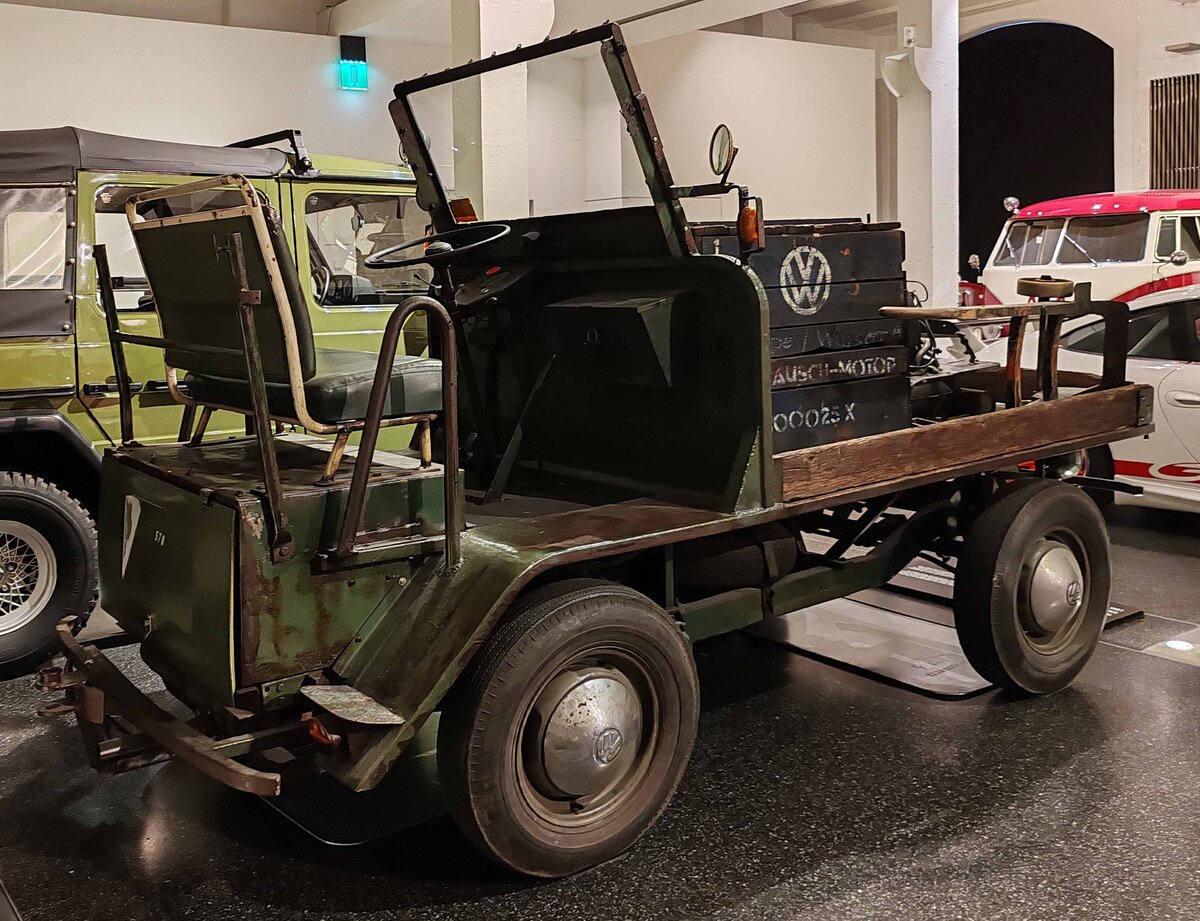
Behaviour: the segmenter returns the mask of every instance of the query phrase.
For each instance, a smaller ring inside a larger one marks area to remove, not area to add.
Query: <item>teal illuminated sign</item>
[[[343,90],[366,91],[368,87],[368,74],[366,62],[342,59],[339,63],[340,87]]]

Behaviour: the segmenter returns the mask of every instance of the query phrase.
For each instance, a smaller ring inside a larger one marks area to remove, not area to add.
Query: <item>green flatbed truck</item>
[[[402,271],[420,261],[434,272],[428,292],[406,298],[390,315],[373,365],[317,342],[279,216],[240,175],[132,197],[125,207],[163,326],[157,335],[114,332],[116,366],[126,345],[162,349],[171,394],[200,413],[173,443],[141,444],[129,407],[129,374],[119,371],[122,443],[105,453],[99,506],[101,586],[106,605],[141,646],[141,655],[195,715],[174,717],[133,686],[67,619],[58,628],[68,665],[41,672],[42,687],[66,694],[52,709],[74,714],[95,767],[116,773],[175,757],[239,790],[270,797],[317,770],[357,792],[372,790],[416,750],[427,751],[435,713],[437,771],[451,813],[469,839],[502,865],[533,876],[556,877],[594,866],[626,850],[666,809],[696,742],[699,691],[691,643],[888,581],[917,555],[932,553],[955,567],[955,624],[969,663],[996,685],[1041,694],[1067,686],[1093,653],[1105,618],[1111,578],[1106,529],[1093,502],[1061,479],[1086,447],[1151,432],[1151,389],[1124,381],[1126,308],[1092,301],[1082,285],[1068,299],[983,309],[1010,317],[1013,355],[1028,324],[1042,325],[1043,359],[1036,374],[988,365],[938,377],[872,434],[859,434],[869,407],[862,396],[773,412],[768,291],[747,260],[767,245],[759,201],[726,181],[733,148],[727,131],[713,135],[714,184],[676,187],[618,26],[610,24],[399,84],[390,110],[435,233],[372,250],[366,265]],[[598,52],[646,184],[646,203],[556,215],[482,213],[448,191],[469,186],[469,124],[447,125],[447,89],[550,55]],[[1053,342],[1064,317],[1096,312],[1107,318],[1104,374],[1058,373]],[[738,190],[737,257],[701,253],[683,199]],[[428,318],[429,358],[396,355],[400,328],[414,314]],[[204,427],[214,408],[251,418],[253,436],[214,440]],[[222,188],[234,196],[217,210],[167,212],[155,206]],[[413,448],[382,463],[375,449],[381,430],[414,425]],[[832,427],[817,444],[779,451],[774,440],[796,416],[794,429]],[[280,423],[334,436],[324,448],[274,434]],[[920,321],[963,311],[893,306],[881,317]],[[812,316],[823,301],[816,289],[787,295],[798,315]],[[784,269],[819,282],[811,253],[791,252]],[[822,380],[861,365],[826,360]],[[112,307],[102,253],[96,253],[104,302]],[[356,457],[342,453],[352,434],[361,437]]]
[[[257,194],[278,211],[288,230],[290,247],[309,282],[304,293],[316,339],[350,349],[374,351],[386,315],[412,288],[419,273],[366,272],[360,265],[364,240],[394,233],[395,240],[421,234],[426,216],[412,203],[413,179],[407,168],[342,157],[308,155],[300,131],[286,131],[226,147],[179,144],[108,135],[72,128],[0,132],[0,569],[0,674],[22,673],[42,664],[54,645],[54,627],[66,614],[83,614],[96,593],[95,517],[99,490],[101,452],[117,442],[118,407],[106,325],[97,297],[92,247],[105,244],[112,264],[121,329],[152,334],[159,328],[123,209],[129,194],[235,171],[249,178]],[[129,369],[138,390],[133,407],[141,440],[146,443],[177,440],[183,409],[166,390],[160,356],[148,348],[129,349]],[[224,413],[212,422],[213,432],[241,430],[241,418]],[[419,352],[424,346],[424,332],[414,323],[405,348]]]

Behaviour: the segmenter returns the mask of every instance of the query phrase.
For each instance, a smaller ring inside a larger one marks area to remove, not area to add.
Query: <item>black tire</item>
[[[45,661],[54,651],[55,626],[63,617],[74,614],[86,618],[95,602],[97,568],[96,529],[85,507],[63,490],[39,478],[24,473],[0,472],[0,676],[8,677],[26,672]],[[4,591],[10,585],[17,597]]]
[[[698,683],[690,646],[678,625],[659,607],[638,592],[614,583],[580,579],[546,585],[518,601],[444,704],[439,732],[438,765],[450,812],[466,836],[488,857],[517,872],[538,877],[561,877],[595,866],[622,853],[653,825],[669,803],[690,758],[698,719]],[[570,732],[578,744],[554,746]],[[639,718],[631,717],[634,700]]]
[[[1105,620],[1110,593],[1111,573],[1107,530],[1097,507],[1080,489],[1057,481],[1019,481],[1001,490],[969,527],[958,561],[954,592],[955,627],[967,660],[981,676],[1000,687],[1036,694],[1049,693],[1067,686],[1080,672],[1096,648]]]
[[[1108,447],[1101,446],[1088,449],[1084,452],[1085,461],[1083,475],[1105,479],[1113,479],[1115,475],[1115,467],[1113,458]],[[1085,492],[1095,503],[1102,510],[1114,504],[1115,496],[1113,492],[1108,490],[1084,488]]]

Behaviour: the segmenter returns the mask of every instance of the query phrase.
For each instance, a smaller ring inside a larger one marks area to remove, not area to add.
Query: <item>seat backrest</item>
[[[293,357],[299,378],[304,382],[315,374],[315,347],[308,309],[282,224],[273,208],[257,204],[171,218],[132,222],[133,234],[161,322],[163,338],[171,342],[165,350],[167,365],[204,375],[243,380],[248,378],[245,357],[207,353],[187,348],[192,345],[242,350],[244,346],[238,310],[238,287],[230,251],[231,235],[240,234],[250,290],[261,291],[261,304],[255,308],[255,324],[265,377],[273,383],[289,382],[289,344],[282,316],[290,316],[295,331]]]

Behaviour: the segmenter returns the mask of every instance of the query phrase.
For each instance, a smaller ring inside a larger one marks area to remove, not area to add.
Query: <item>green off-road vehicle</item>
[[[676,187],[619,29],[610,24],[399,84],[390,110],[435,233],[372,249],[366,266],[394,271],[429,265],[434,281],[390,312],[376,359],[322,343],[291,250],[305,239],[287,231],[308,190],[276,208],[239,174],[129,197],[124,207],[156,301],[162,333],[115,332],[113,344],[161,349],[170,394],[199,412],[172,443],[143,444],[131,412],[121,419],[121,445],[105,452],[99,501],[100,579],[103,601],[190,716],[181,718],[137,688],[67,619],[57,627],[69,665],[40,672],[43,688],[68,692],[46,709],[75,714],[94,766],[113,773],[176,757],[241,791],[272,797],[301,789],[315,771],[364,796],[436,746],[437,775],[453,818],[480,849],[508,868],[553,877],[590,867],[627,849],[665,810],[696,743],[700,694],[691,643],[887,582],[918,555],[933,554],[955,568],[954,622],[967,660],[995,685],[1042,694],[1069,685],[1097,646],[1110,594],[1109,544],[1102,517],[1081,488],[1063,482],[1083,449],[1152,431],[1152,389],[1124,381],[1128,308],[1090,300],[1088,287],[1035,278],[1025,290],[1047,300],[1008,307],[928,309],[863,300],[891,296],[902,245],[897,229],[844,222],[828,228],[764,224],[760,201],[726,180],[735,150],[728,129],[712,136],[712,184]],[[614,89],[613,155],[624,141],[646,185],[617,195],[530,143],[536,166],[552,166],[533,201],[477,198],[480,168],[524,169],[480,145],[478,81],[555,53],[564,68],[596,66]],[[1042,325],[1038,373],[986,364],[935,372],[920,350],[910,356],[904,323],[980,316],[1010,318],[1013,356],[1029,323]],[[1103,375],[1058,372],[1056,348],[1063,317],[1092,313],[1106,318]],[[698,226],[686,220],[683,200],[738,191],[737,222]],[[429,319],[429,358],[396,355],[403,321],[421,313]],[[204,428],[214,408],[252,418],[253,437],[213,439]],[[415,425],[412,451],[375,456],[381,430]],[[119,317],[102,250],[94,259],[108,316]],[[331,443],[275,434],[279,424],[335,437]],[[192,195],[230,194],[206,210],[182,207]],[[117,372],[122,407],[134,373]],[[350,435],[362,436],[356,458],[342,454]]]
[[[413,291],[418,272],[365,269],[361,262],[376,240],[403,239],[423,233],[426,217],[412,202],[413,178],[406,168],[338,157],[308,156],[299,131],[288,131],[226,147],[195,146],[112,136],[71,128],[0,132],[0,671],[11,673],[41,662],[53,642],[55,624],[66,614],[86,614],[97,585],[94,519],[99,488],[101,451],[118,441],[118,400],[105,320],[98,301],[93,246],[105,244],[113,271],[120,329],[154,336],[160,328],[124,212],[130,194],[232,172],[248,177],[256,194],[278,212],[305,283],[303,297],[317,341],[347,349],[374,351],[390,308]],[[161,355],[149,348],[130,348],[127,359],[137,394],[133,409],[140,441],[177,441],[183,409],[165,388]],[[218,207],[231,193],[215,191],[191,200],[157,204],[159,217],[178,207]],[[222,413],[213,419],[210,431],[242,429],[240,417]],[[406,352],[424,348],[424,332],[415,325],[409,331]],[[288,150],[260,145],[286,141]]]

